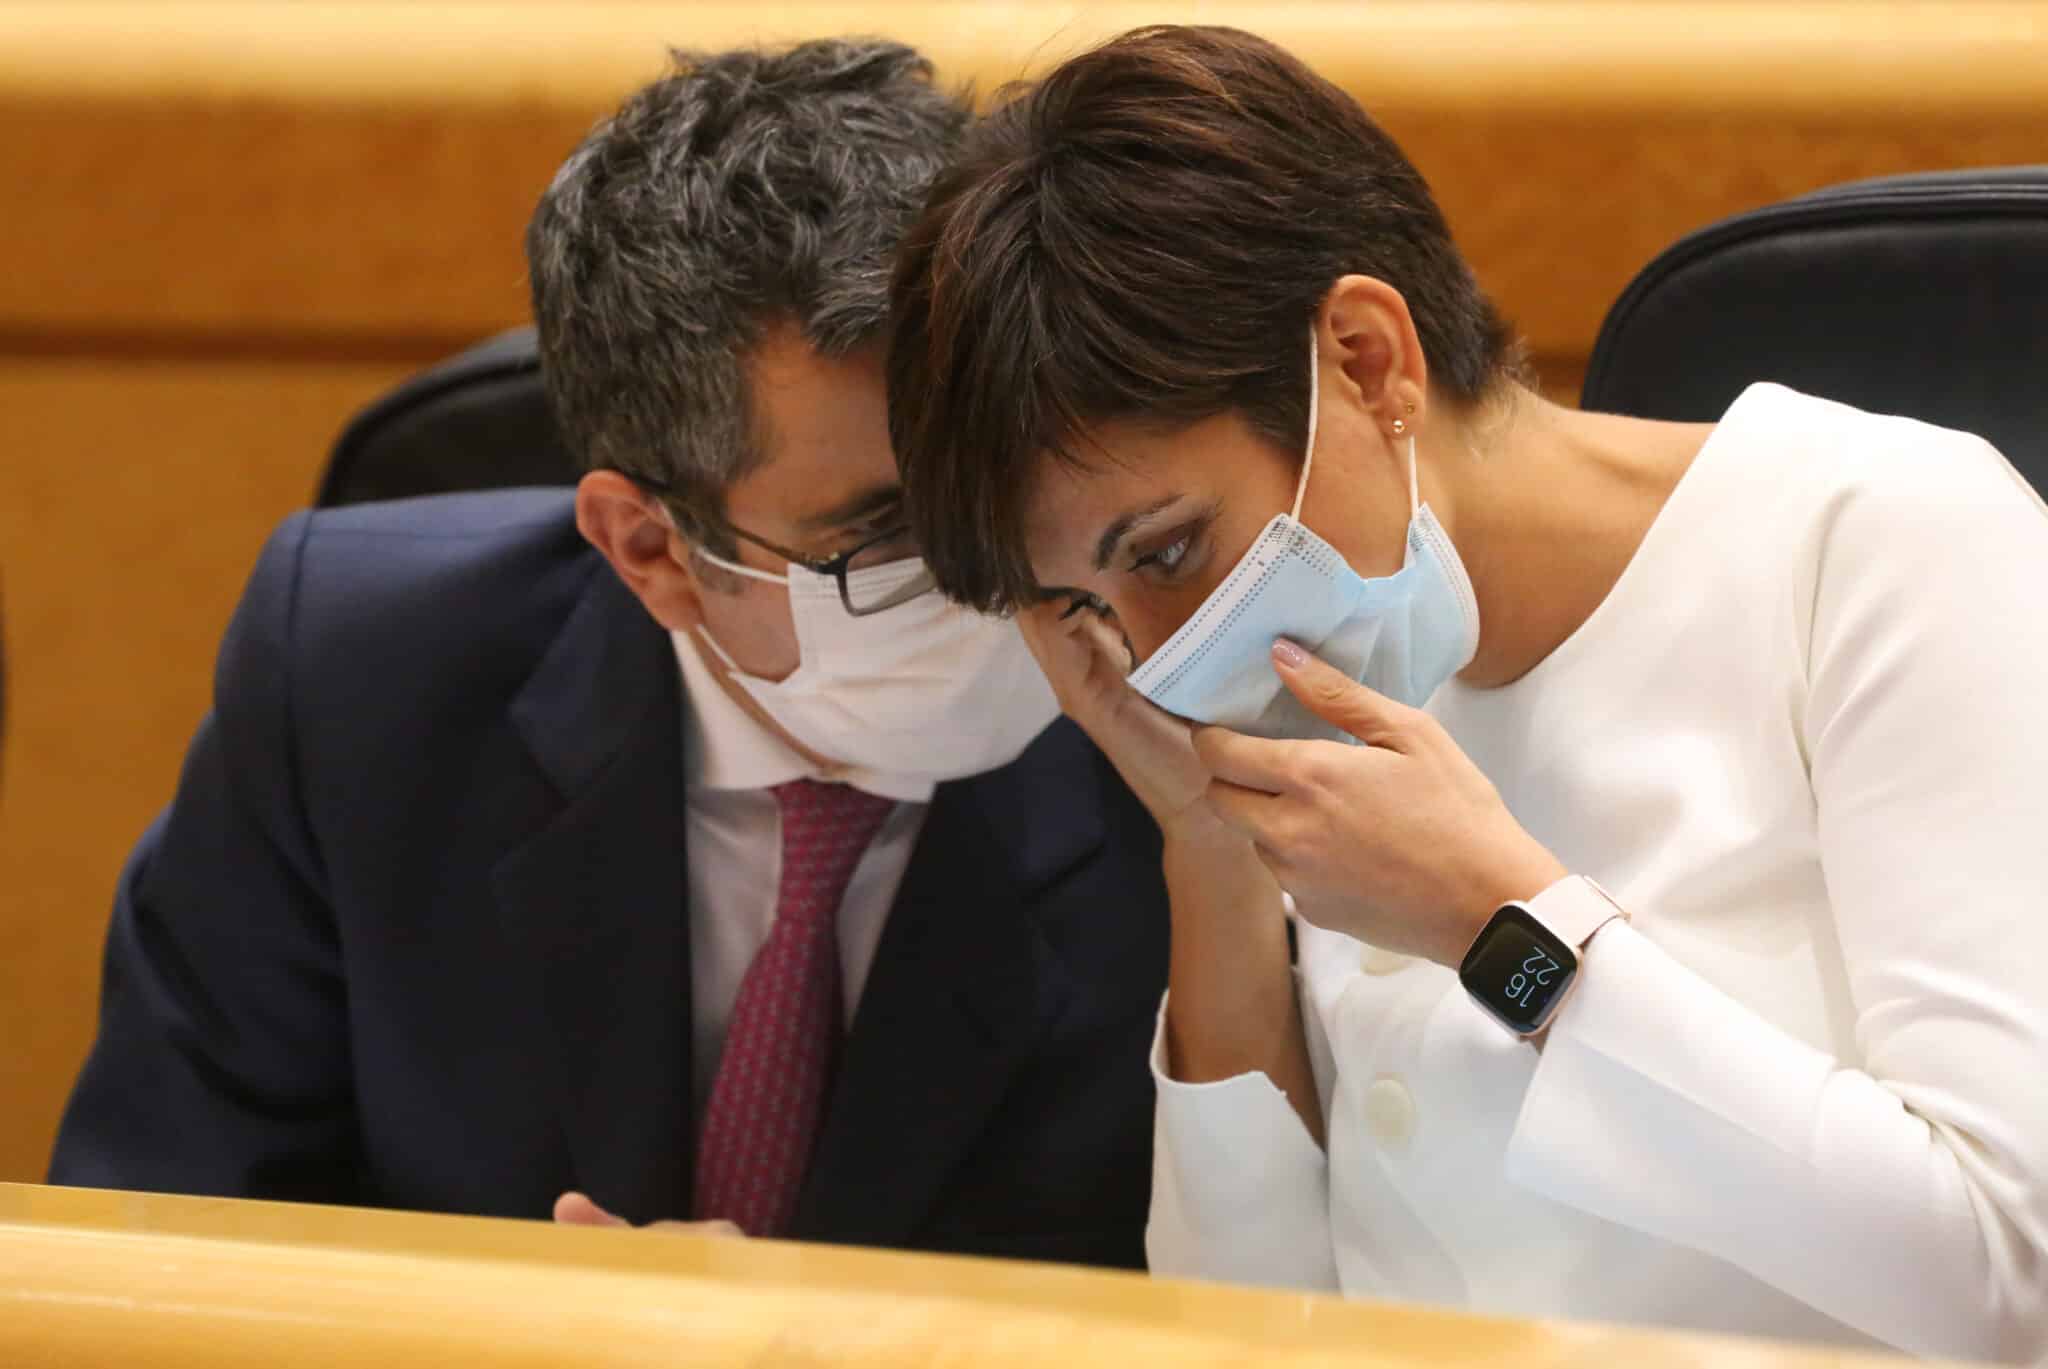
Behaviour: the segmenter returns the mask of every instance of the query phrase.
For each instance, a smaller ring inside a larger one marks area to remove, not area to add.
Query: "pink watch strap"
[[[1558,881],[1524,904],[1529,912],[1562,941],[1576,951],[1581,950],[1605,924],[1617,918],[1626,920],[1628,913],[1598,884],[1588,877],[1572,875]]]

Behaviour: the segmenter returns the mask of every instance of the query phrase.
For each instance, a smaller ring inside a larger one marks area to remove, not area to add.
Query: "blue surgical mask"
[[[1477,603],[1464,567],[1432,511],[1418,499],[1414,437],[1406,442],[1411,510],[1403,567],[1393,575],[1370,579],[1359,576],[1340,553],[1300,521],[1299,514],[1312,464],[1319,408],[1319,368],[1312,334],[1307,445],[1292,512],[1276,515],[1228,575],[1175,634],[1132,673],[1128,683],[1160,708],[1182,717],[1263,737],[1356,740],[1303,707],[1283,685],[1270,660],[1271,643],[1284,636],[1383,695],[1419,707],[1472,658],[1478,644]]]

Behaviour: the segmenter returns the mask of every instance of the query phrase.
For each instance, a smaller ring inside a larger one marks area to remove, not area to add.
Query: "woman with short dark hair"
[[[1713,426],[1659,423],[1565,410],[1527,388],[1510,333],[1477,287],[1419,173],[1352,100],[1273,45],[1228,29],[1148,28],[1079,57],[995,110],[941,183],[899,258],[890,371],[892,425],[916,529],[942,589],[987,611],[1018,610],[1065,708],[1099,741],[1160,822],[1175,912],[1171,983],[1154,1060],[1161,1095],[1150,1249],[1155,1270],[1456,1303],[1488,1312],[1646,1321],[2029,1362],[2048,1350],[2048,865],[2037,851],[2048,784],[2048,634],[2033,600],[2048,571],[2044,508],[1980,439],[1755,385]]]

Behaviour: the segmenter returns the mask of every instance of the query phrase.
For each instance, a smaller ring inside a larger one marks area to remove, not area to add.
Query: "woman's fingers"
[[[1247,789],[1264,791],[1269,794],[1291,792],[1305,783],[1301,772],[1304,744],[1297,741],[1256,738],[1218,726],[1198,726],[1192,734],[1197,755],[1213,777]]]
[[[1273,667],[1287,689],[1317,717],[1372,745],[1405,751],[1415,711],[1374,691],[1291,642],[1282,639],[1275,642],[1272,651]]]
[[[1059,603],[1048,601],[1020,609],[1015,618],[1020,633],[1036,658],[1044,665],[1048,651],[1059,646],[1062,638],[1067,635],[1068,625],[1062,620]]]
[[[1283,830],[1289,816],[1288,799],[1280,795],[1219,780],[1212,780],[1205,793],[1206,801],[1222,822],[1266,852],[1276,852],[1284,843]]]
[[[1081,600],[1071,601],[1082,609],[1071,613],[1068,599],[1054,597],[1019,611],[1017,618],[1019,630],[1068,714],[1078,716],[1110,699],[1121,689],[1129,667],[1129,655],[1121,635]]]
[[[1130,673],[1133,663],[1128,641],[1120,631],[1099,614],[1085,611],[1074,619],[1075,635],[1089,641],[1103,664],[1110,674],[1120,681]]]

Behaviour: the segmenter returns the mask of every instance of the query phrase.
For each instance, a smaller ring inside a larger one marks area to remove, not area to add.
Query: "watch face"
[[[1468,991],[1513,1030],[1527,1034],[1540,1028],[1547,1020],[1561,993],[1577,970],[1577,956],[1524,908],[1511,904],[1500,909],[1472,945],[1460,967],[1460,979]]]

